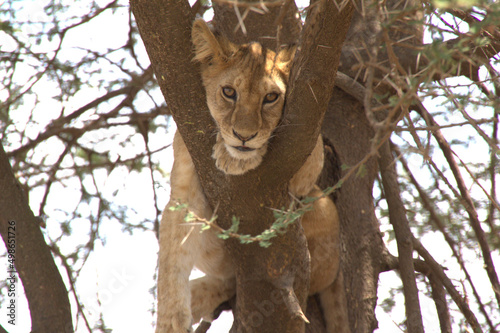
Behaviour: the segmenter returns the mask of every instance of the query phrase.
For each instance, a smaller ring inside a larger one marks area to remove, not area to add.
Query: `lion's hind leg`
[[[208,276],[204,276],[190,281],[191,295],[191,309],[194,323],[198,322],[201,318],[212,322],[212,316],[219,305],[227,301],[235,295],[236,289],[236,283],[235,278],[224,279]]]
[[[322,197],[322,192],[316,187],[307,196],[319,198],[314,204],[314,209],[306,213],[302,219],[302,223],[308,242],[308,246],[311,257],[311,275],[310,294],[318,294],[323,311],[328,333],[350,333],[349,324],[347,314],[347,307],[342,274],[340,267],[340,258],[339,221],[336,207],[332,200],[328,197]]]
[[[344,287],[343,275],[341,270],[339,270],[337,277],[333,283],[319,293],[320,302],[322,307],[327,330],[328,333],[351,333],[348,317],[347,306],[347,302]]]

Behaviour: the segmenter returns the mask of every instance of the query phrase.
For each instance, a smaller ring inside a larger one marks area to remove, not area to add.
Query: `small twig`
[[[373,66],[368,66],[365,73],[366,77],[366,86],[364,94],[363,103],[366,117],[370,125],[376,132],[375,139],[374,137],[373,143],[379,142],[376,137],[381,134],[379,130],[382,126],[382,123],[377,121],[372,109],[373,85],[375,74],[375,70]],[[377,49],[373,50],[375,51],[369,53],[370,57],[370,62],[375,62],[377,55]]]
[[[63,160],[70,151],[76,141],[83,133],[83,130],[78,133],[74,133],[76,134],[66,143],[66,147],[52,167],[50,172],[48,174],[49,178],[46,182],[45,191],[41,202],[39,207],[39,211],[38,215],[43,217],[46,202],[52,185],[56,179],[56,174]]]
[[[335,81],[335,85],[353,97],[361,103],[363,103],[365,98],[366,92],[366,88],[354,79],[347,75],[337,70]],[[372,102],[374,106],[376,102],[373,100]]]
[[[484,140],[490,147],[494,151],[499,151],[500,149],[492,140],[478,125],[477,121],[470,116],[465,110],[463,105],[458,102],[454,95],[450,90],[448,86],[442,85],[440,81],[439,83],[441,87],[457,109],[461,112],[463,116],[468,122]]]
[[[91,327],[87,318],[84,312],[84,309],[80,301],[77,293],[74,279],[72,273],[73,271],[71,265],[68,264],[67,259],[60,251],[59,248],[54,245],[49,247],[52,252],[60,258],[67,275],[70,284],[70,288],[75,300],[77,307],[77,311],[82,317],[89,333],[93,332],[92,331]]]
[[[286,14],[287,13],[292,2],[292,0],[285,0],[283,4],[280,9],[279,14],[278,14],[274,23],[278,30],[278,32],[280,31],[281,27],[282,24]],[[279,48],[280,44],[277,44],[277,49]],[[279,42],[279,32],[278,35],[277,39]]]
[[[480,187],[483,192],[488,198],[491,204],[500,212],[500,207],[499,205],[494,198],[490,196],[490,195],[487,191],[481,184],[477,178],[467,166],[465,162],[454,152],[456,151],[451,150],[451,151],[458,159],[467,172],[471,177],[476,184]]]
[[[151,65],[142,75],[135,79],[131,80],[128,86],[105,94],[81,107],[70,114],[54,120],[50,125],[48,125],[46,130],[38,135],[35,139],[31,140],[26,144],[6,154],[9,158],[25,152],[35,147],[40,143],[52,137],[57,135],[66,130],[72,130],[63,126],[87,111],[115,97],[122,95],[126,95],[123,101],[115,108],[108,113],[102,116],[103,119],[109,119],[117,114],[120,109],[129,104],[146,83],[147,83],[154,77]],[[87,132],[91,129],[91,125],[80,130]],[[93,122],[95,127],[102,120],[100,117],[97,121]]]
[[[390,38],[386,27],[383,30],[383,36],[387,50],[387,56],[388,54],[390,64],[396,68],[399,72],[399,74],[405,77],[409,75],[408,74],[404,68],[402,66],[399,61],[399,59],[396,55],[392,46],[393,42]]]

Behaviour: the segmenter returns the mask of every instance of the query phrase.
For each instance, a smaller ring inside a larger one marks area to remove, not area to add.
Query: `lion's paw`
[[[156,333],[193,333],[192,325],[191,327],[192,322],[191,315],[187,315],[183,312],[179,312],[177,313],[173,313],[169,315],[159,317],[156,329]]]

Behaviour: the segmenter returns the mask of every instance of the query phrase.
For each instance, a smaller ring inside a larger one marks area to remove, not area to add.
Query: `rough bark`
[[[342,263],[345,279],[351,330],[355,332],[372,332],[377,326],[374,310],[377,303],[377,292],[378,276],[385,268],[390,257],[381,237],[379,226],[374,210],[372,193],[374,180],[378,172],[378,166],[375,158],[370,158],[363,166],[363,171],[343,183],[337,204],[341,222],[342,254]],[[335,88],[323,126],[323,132],[333,143],[340,156],[342,163],[347,167],[352,167],[371,153],[372,141],[375,133],[365,114],[363,105],[364,93],[359,94],[347,91],[344,86],[342,90]],[[340,72],[363,82],[365,66],[364,62],[373,61],[389,66],[387,53],[385,48],[381,50],[383,29],[379,8],[370,1],[355,1],[358,9],[355,13],[342,51]],[[402,28],[405,22],[394,22],[389,27],[388,35],[391,40],[398,40],[404,37],[407,44],[420,45],[422,41],[422,32],[417,29],[409,31]],[[415,68],[417,53],[411,49],[400,47],[393,47],[398,59],[405,59],[404,69]],[[412,5],[414,1],[391,1],[383,4],[388,11],[396,15],[397,11]],[[387,92],[386,86],[382,85],[377,88],[379,93]],[[370,59],[370,53],[377,49],[377,59]],[[376,70],[376,80],[380,80],[381,74]],[[421,14],[416,11],[413,18],[418,18]]]
[[[373,158],[368,160],[365,166],[366,173],[350,178],[342,184],[337,204],[341,226],[342,260],[342,267],[344,274],[351,332],[371,332],[377,327],[377,323],[374,312],[377,300],[377,280],[382,268],[386,251],[378,227],[378,223],[374,212],[372,190],[377,170],[376,162]],[[331,140],[340,157],[343,165],[352,167],[360,161],[370,152],[371,142],[374,133],[366,118],[362,105],[355,99],[339,89],[335,87],[323,125],[324,134]]]
[[[301,30],[301,22],[297,15],[297,8],[294,1],[287,1],[284,6],[277,6],[269,8],[269,12],[264,15],[250,11],[244,21],[246,33],[245,35],[240,27],[237,31],[234,31],[239,22],[234,9],[230,6],[214,2],[213,6],[214,10],[214,18],[212,22],[218,31],[234,43],[246,43],[250,41],[257,41],[267,48],[274,49],[279,45],[288,44],[296,44],[298,40]]]
[[[297,44],[299,39],[300,27],[301,23],[298,17],[297,8],[293,1],[289,1],[285,7],[275,7],[269,8],[269,13],[263,16],[254,12],[250,12],[245,20],[247,31],[246,36],[239,30],[234,34],[234,27],[238,24],[238,20],[234,13],[233,9],[221,4],[214,2],[214,17],[212,22],[218,31],[222,32],[227,38],[236,43],[246,43],[255,40],[257,40],[267,47],[272,49],[281,44]],[[335,185],[339,179],[341,172],[339,167],[341,162],[338,158],[337,154],[332,151],[325,150],[325,167],[318,183],[322,189]],[[308,300],[307,310],[306,315],[311,323],[306,326],[306,333],[322,333],[326,332],[324,320],[324,316],[329,314],[324,314],[317,298],[311,295]],[[276,41],[277,29],[276,24],[277,20],[282,25],[279,34],[280,41]],[[332,199],[336,200],[338,196],[338,192],[333,192]],[[331,145],[330,149],[335,150],[335,148]],[[339,77],[337,74],[336,79],[336,84]],[[325,136],[323,140],[327,140]]]
[[[294,173],[299,169],[314,146],[332,89],[342,43],[349,24],[352,7],[348,6],[340,14],[331,1],[320,1],[312,10],[306,23],[304,44],[294,63],[291,76],[292,93],[287,97],[289,102],[285,114],[285,120],[293,126],[285,126],[283,131],[278,134],[261,167],[242,176],[226,176],[216,169],[210,157],[213,143],[212,128],[207,128],[207,124],[212,124],[205,104],[197,68],[188,62],[191,58],[189,34],[192,19],[187,2],[171,1],[151,1],[137,0],[132,2],[132,9],[160,86],[181,134],[192,156],[207,198],[213,207],[218,207],[218,222],[222,227],[229,228],[233,215],[240,218],[240,233],[255,235],[270,227],[274,219],[269,207],[280,208],[288,205],[287,183]],[[258,327],[259,332],[303,332],[304,323],[300,316],[300,308],[305,308],[308,278],[308,258],[306,242],[300,224],[294,224],[281,236],[273,239],[273,245],[266,250],[255,244],[243,245],[233,239],[225,243],[236,267],[237,293],[236,305],[234,309],[235,321],[232,331],[249,331]],[[294,125],[300,125],[303,131],[293,131]],[[188,99],[184,98],[187,90],[193,95]]]
[[[57,268],[48,246],[46,244],[38,222],[30,208],[25,194],[13,173],[2,145],[0,143],[0,233],[8,249],[15,249],[15,266],[18,274],[23,283],[29,306],[33,333],[51,333],[55,332],[68,333],[73,332],[71,312],[67,290]],[[16,315],[16,320],[23,320],[23,315],[17,308]],[[21,284],[17,283],[16,293],[20,293]]]

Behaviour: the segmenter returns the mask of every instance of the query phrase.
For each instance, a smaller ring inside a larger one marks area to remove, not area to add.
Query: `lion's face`
[[[206,69],[203,75],[207,94],[207,102],[212,116],[217,123],[224,146],[231,157],[240,160],[249,160],[260,159],[265,154],[268,141],[281,118],[286,89],[285,82],[277,75],[274,64],[275,53],[267,51],[266,58],[261,54],[262,48],[257,44],[253,44],[244,51],[249,53],[245,57],[229,68],[219,71],[212,66]]]
[[[289,64],[294,50],[287,49],[277,54],[270,50],[265,49],[258,43],[235,45],[219,37],[214,36],[203,21],[197,21],[193,28],[193,39],[196,49],[196,59],[202,63],[202,76],[207,96],[207,103],[211,113],[218,126],[217,142],[214,147],[213,156],[216,160],[216,166],[227,174],[241,174],[258,166],[267,150],[268,142],[282,115]]]

